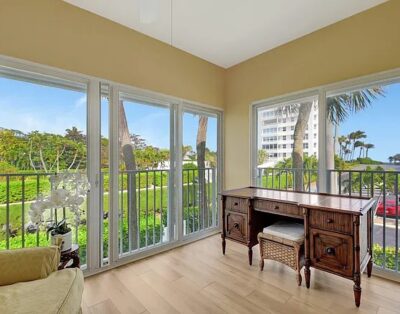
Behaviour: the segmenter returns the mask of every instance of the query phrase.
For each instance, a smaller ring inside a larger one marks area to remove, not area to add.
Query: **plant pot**
[[[70,250],[72,247],[72,231],[67,232],[69,233],[63,234],[54,234],[56,235],[51,234],[51,244],[53,245],[57,245],[58,241],[58,239],[61,239],[62,241],[61,250],[62,252]]]

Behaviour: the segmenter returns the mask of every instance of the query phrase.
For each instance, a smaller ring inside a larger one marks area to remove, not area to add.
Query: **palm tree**
[[[199,120],[196,143],[197,157],[198,174],[199,182],[199,202],[200,222],[199,220],[200,230],[203,226],[203,222],[206,224],[208,221],[208,212],[206,206],[207,202],[205,175],[206,172],[205,169],[206,141],[208,118],[207,116],[200,115]]]
[[[361,158],[363,150],[365,146],[365,143],[361,141],[356,141],[354,144],[354,149],[356,148],[360,148],[359,151],[359,158]]]
[[[368,158],[368,153],[369,149],[373,149],[375,147],[374,144],[365,144],[365,146],[364,146],[366,150],[366,158]]]
[[[71,140],[78,142],[84,141],[85,139],[85,135],[83,135],[83,132],[78,130],[77,127],[74,126],[70,129],[66,129],[65,132],[66,132],[65,137]]]
[[[124,160],[125,168],[128,171],[132,171],[128,176],[128,180],[127,187],[128,193],[127,197],[129,216],[129,220],[130,228],[132,228],[131,237],[132,249],[138,249],[139,236],[138,219],[136,200],[136,173],[134,172],[137,168],[134,145],[132,142],[132,137],[129,131],[126,115],[124,107],[123,101],[120,101],[119,108],[119,135],[120,151],[122,155],[122,159]]]
[[[340,148],[339,155],[342,159],[343,158],[343,154],[344,150],[345,149],[347,145],[345,147],[344,145],[346,142],[348,138],[346,137],[348,136],[340,136],[339,138],[338,136],[339,150]]]
[[[374,99],[384,95],[384,90],[380,87],[374,87],[361,90],[332,97],[327,98],[327,117],[329,122],[333,124],[338,125],[346,119],[350,113],[355,113],[363,110],[369,106]],[[299,105],[299,116],[296,124],[294,133],[293,162],[293,169],[301,169],[303,165],[303,139],[305,127],[307,124],[311,110],[310,102],[306,102]],[[326,156],[332,160],[328,160],[328,165],[333,164],[334,156],[333,145],[326,144],[330,151]],[[296,181],[295,185],[295,189],[300,191],[303,189],[303,185],[301,181]],[[331,140],[332,136],[326,136]]]

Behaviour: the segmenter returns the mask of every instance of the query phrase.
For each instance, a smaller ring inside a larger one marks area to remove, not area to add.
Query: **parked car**
[[[377,208],[376,213],[377,216],[379,216],[383,217],[386,210],[386,217],[389,218],[395,218],[400,217],[400,196],[397,205],[397,211],[396,208],[396,198],[392,196],[388,196],[385,201],[386,205],[386,209],[385,207],[382,198],[379,199]]]

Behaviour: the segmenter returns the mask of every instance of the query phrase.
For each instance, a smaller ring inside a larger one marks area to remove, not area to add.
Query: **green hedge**
[[[9,203],[21,202],[22,198],[22,181],[9,181]],[[24,197],[25,201],[31,201],[37,199],[37,181],[33,179],[27,179],[25,182]],[[7,200],[7,185],[4,181],[0,183],[0,204],[6,204]],[[39,193],[48,193],[50,190],[50,183],[48,178],[39,180]]]
[[[373,258],[375,265],[383,267],[384,265],[386,269],[396,270],[396,260],[395,262],[396,251],[395,247],[386,247],[386,253],[384,257],[384,252],[383,247],[378,244],[374,244],[373,249]],[[398,264],[398,268],[400,271],[400,250],[399,248],[398,255],[399,259]],[[386,256],[386,260],[385,259]]]

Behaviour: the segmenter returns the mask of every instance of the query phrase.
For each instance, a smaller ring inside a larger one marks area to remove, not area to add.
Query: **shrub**
[[[395,247],[386,247],[386,254],[384,254],[384,252],[383,247],[378,244],[374,244],[373,249],[373,258],[375,265],[383,267],[384,265],[387,269],[396,270],[396,264],[395,260],[396,252]],[[398,263],[398,267],[400,270],[400,260]],[[398,253],[400,258],[400,248]],[[385,259],[386,256],[386,261]]]

